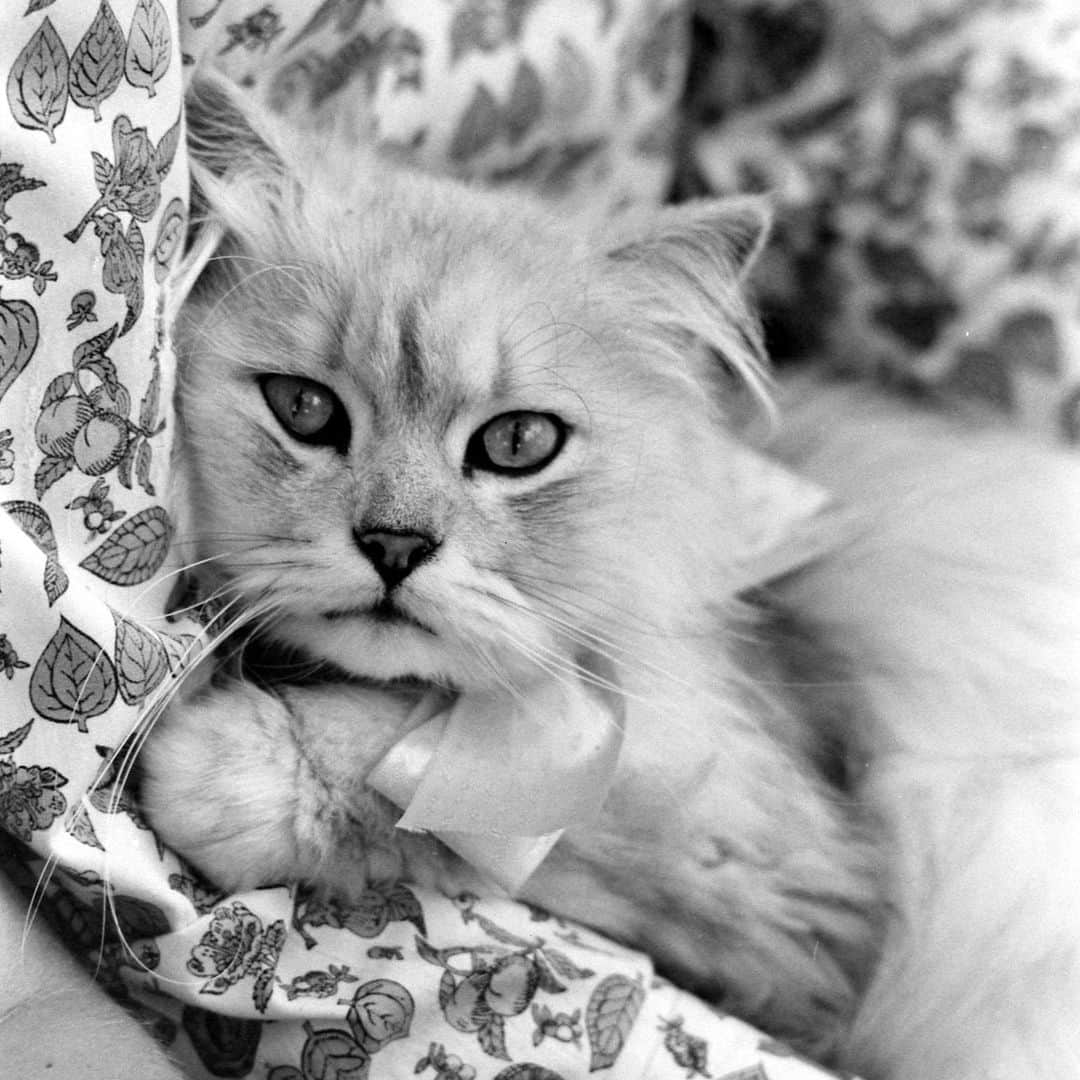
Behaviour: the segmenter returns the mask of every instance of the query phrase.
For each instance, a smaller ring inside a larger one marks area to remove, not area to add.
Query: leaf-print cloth
[[[778,225],[759,276],[762,300],[771,315],[772,343],[852,372],[915,383],[952,402],[976,402],[1045,435],[1080,446],[1080,127],[1080,5],[1074,0],[693,0],[702,26],[708,26],[688,102],[694,193],[769,190],[778,206]]]
[[[0,408],[0,819],[4,869],[28,886],[47,880],[40,901],[110,990],[146,1015],[194,1076],[256,1076],[279,1080],[346,1076],[573,1080],[596,1072],[615,1078],[750,1077],[796,1080],[822,1074],[758,1032],[654,978],[648,958],[506,899],[443,896],[398,884],[348,909],[281,886],[234,897],[212,892],[155,839],[124,792],[112,756],[137,726],[140,704],[177,673],[197,643],[198,627],[162,619],[172,566],[183,561],[184,537],[176,537],[166,508],[173,368],[165,317],[165,280],[185,232],[188,180],[181,109],[185,73],[209,56],[284,108],[317,107],[338,91],[357,91],[361,132],[441,159],[449,170],[525,178],[558,197],[618,172],[618,182],[600,186],[612,200],[659,197],[670,171],[667,121],[681,77],[682,14],[673,3],[558,2],[302,3],[25,0],[4,5],[0,18]],[[544,20],[574,10],[559,33]]]

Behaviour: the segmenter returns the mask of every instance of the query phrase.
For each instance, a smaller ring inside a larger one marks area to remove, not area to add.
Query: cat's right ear
[[[185,114],[188,145],[195,171],[219,178],[240,173],[279,173],[283,167],[275,142],[272,123],[269,118],[240,87],[220,74],[209,72],[194,79],[185,96]]]
[[[194,80],[185,95],[184,109],[191,180],[189,224],[183,258],[173,271],[170,292],[174,312],[207,276],[212,277],[213,257],[226,246],[226,237],[238,238],[250,231],[252,212],[267,215],[286,168],[277,147],[272,121],[243,90],[218,73],[204,73]]]

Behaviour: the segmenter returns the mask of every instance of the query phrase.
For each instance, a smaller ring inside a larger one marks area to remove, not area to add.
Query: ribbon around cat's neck
[[[583,665],[581,678],[547,679],[518,694],[504,691],[461,694],[447,709],[443,692],[434,692],[421,701],[410,732],[391,749],[368,776],[367,784],[406,810],[397,825],[405,830],[430,832],[510,894],[515,895],[569,826],[588,822],[601,810],[613,783],[623,737],[623,705],[604,663]]]

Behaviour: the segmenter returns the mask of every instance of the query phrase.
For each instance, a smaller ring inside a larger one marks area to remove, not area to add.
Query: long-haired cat
[[[850,388],[796,380],[777,390],[783,422],[770,450],[859,510],[861,529],[825,558],[733,600],[729,485],[731,373],[761,384],[760,336],[741,284],[766,226],[756,202],[702,202],[596,230],[557,220],[522,196],[475,191],[298,137],[204,89],[192,117],[203,138],[202,199],[225,237],[178,319],[180,530],[207,590],[258,625],[259,634],[324,676],[271,685],[222,670],[172,703],[152,729],[142,754],[142,803],[159,835],[225,888],[304,879],[348,895],[399,873],[449,889],[473,883],[469,869],[431,839],[395,831],[396,810],[365,786],[366,773],[399,736],[424,685],[463,695],[495,689],[522,696],[553,678],[616,687],[626,731],[616,784],[598,820],[569,830],[527,885],[525,897],[647,949],[666,973],[767,1029],[878,1079],[1080,1076],[1080,463],[1016,437]]]

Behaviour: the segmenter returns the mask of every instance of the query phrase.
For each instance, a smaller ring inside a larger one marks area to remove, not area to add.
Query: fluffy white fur
[[[739,283],[765,228],[756,203],[699,204],[600,236],[551,219],[525,200],[480,193],[333,152],[294,148],[257,117],[258,136],[221,101],[214,104],[231,169],[212,161],[201,177],[209,212],[228,228],[228,240],[180,318],[182,531],[207,587],[249,613],[267,636],[356,679],[266,689],[224,673],[171,705],[152,730],[142,756],[144,805],[159,834],[224,887],[301,877],[349,894],[400,872],[447,888],[475,885],[468,871],[430,841],[395,834],[393,810],[364,787],[364,775],[401,731],[418,690],[396,679],[522,694],[539,678],[596,678],[601,655],[625,701],[627,733],[617,786],[600,820],[572,831],[529,883],[527,897],[649,949],[666,971],[760,1024],[876,1079],[1080,1076],[1080,464],[1051,450],[854,388],[795,382],[780,389],[781,426],[771,449],[863,511],[865,527],[850,544],[747,601],[731,601],[724,415],[739,393],[715,357],[760,386],[759,339]],[[563,453],[530,477],[467,475],[461,464],[469,436],[489,417],[521,407],[560,414],[573,428]],[[301,374],[333,389],[350,416],[346,450],[292,443],[263,402],[258,375]],[[431,631],[373,618],[383,585],[350,539],[353,525],[373,522],[435,531],[443,545],[394,591],[397,604]],[[839,785],[821,761],[839,746],[847,780]]]
[[[892,911],[883,958],[861,1006],[851,1041],[858,1061],[881,1062],[900,1074],[969,1077],[1080,1075],[1080,911],[1080,754],[1080,462],[1031,445],[1007,432],[964,427],[940,417],[901,411],[864,395],[817,389],[811,397],[797,392],[779,448],[805,471],[866,512],[871,526],[852,546],[784,584],[783,601],[811,616],[825,637],[849,656],[868,704],[856,736],[866,765],[858,793],[881,817],[889,857],[887,894]]]

